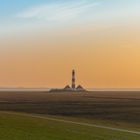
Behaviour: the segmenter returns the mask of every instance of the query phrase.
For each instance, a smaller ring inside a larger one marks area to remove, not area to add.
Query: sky
[[[76,72],[76,80],[77,84],[80,84],[87,88],[140,88],[140,42],[139,38],[140,34],[140,0],[23,0],[0,0],[0,87],[27,87],[36,88],[63,87],[68,84],[71,84],[71,72],[74,68]]]

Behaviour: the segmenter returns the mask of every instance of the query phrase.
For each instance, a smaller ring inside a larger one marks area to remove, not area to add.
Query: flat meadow
[[[86,140],[90,139],[105,140],[112,140],[113,138],[116,140],[140,140],[140,135],[131,133],[115,131],[106,129],[74,124],[52,120],[43,119],[30,116],[24,116],[24,114],[40,115],[41,116],[60,119],[77,122],[84,123],[93,124],[122,129],[133,131],[140,132],[140,92],[109,92],[105,92],[101,92],[69,93],[68,92],[62,93],[36,92],[0,92],[0,124],[1,139],[8,140],[12,140],[10,138],[13,134],[13,140],[20,139],[21,140],[27,139],[47,140],[45,139],[54,140],[64,139],[69,140]],[[17,136],[16,137],[14,131],[15,131]],[[9,112],[9,114],[6,113]]]

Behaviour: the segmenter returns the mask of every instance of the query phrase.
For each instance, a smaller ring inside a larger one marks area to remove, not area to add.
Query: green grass
[[[74,124],[59,122],[53,121],[49,121],[44,119],[34,118],[29,116],[25,116],[21,114],[9,114],[2,112],[0,114],[0,140],[140,140],[140,135],[138,135],[127,133],[120,132],[108,130],[106,129],[102,129],[91,127],[83,126]]]
[[[127,130],[131,130],[140,132],[140,128],[139,124],[135,123],[127,122],[120,121],[116,121],[104,119],[104,120],[102,119],[90,117],[91,118],[85,118],[82,116],[83,117],[77,116],[79,117],[75,116],[77,117],[66,116],[52,115],[54,116],[50,115],[47,115],[48,117],[52,117],[58,119],[66,120],[70,120],[76,122],[88,123],[89,124],[101,125],[109,127],[118,128]],[[45,116],[46,116],[46,115],[42,115]]]

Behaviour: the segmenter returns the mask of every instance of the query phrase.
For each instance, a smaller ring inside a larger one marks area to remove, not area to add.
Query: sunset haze
[[[12,87],[21,88],[25,87],[36,88],[34,87],[40,88],[63,87],[67,84],[71,84],[71,70],[75,68],[76,74],[76,83],[82,85],[87,88],[140,88],[140,17],[140,0],[70,0],[26,0],[22,1],[16,0],[5,0],[0,2],[0,87]]]

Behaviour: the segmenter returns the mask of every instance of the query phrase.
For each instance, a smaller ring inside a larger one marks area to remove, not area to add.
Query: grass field
[[[119,132],[105,129],[97,128],[86,126],[79,125],[61,122],[53,121],[24,115],[25,114],[17,114],[0,112],[0,139],[3,140],[138,140],[140,139],[140,135],[132,134],[131,133]]]
[[[56,93],[34,92],[0,92],[0,111],[10,111],[33,114],[40,114],[44,116],[50,116],[57,119],[61,119],[79,122],[84,123],[93,124],[111,127],[133,131],[137,131],[140,132],[140,92],[94,92],[79,94],[81,93],[70,94],[72,93]],[[0,140],[27,140],[60,140],[58,139],[65,140],[86,140],[90,139],[105,140],[140,140],[140,135],[129,133],[114,131],[111,130],[92,127],[55,121],[38,118],[36,118],[29,116],[25,116],[21,114],[12,114],[8,115],[7,113],[0,112]]]
[[[68,93],[62,94],[56,93],[52,94],[46,93],[41,93],[35,92],[37,93],[28,92],[18,93],[14,93],[10,92],[12,93],[0,93],[0,110],[3,111],[10,111],[21,112],[42,114],[57,115],[72,117],[76,117],[91,119],[98,119],[111,121],[120,122],[128,122],[140,126],[140,92],[102,92],[83,94],[72,94]]]

